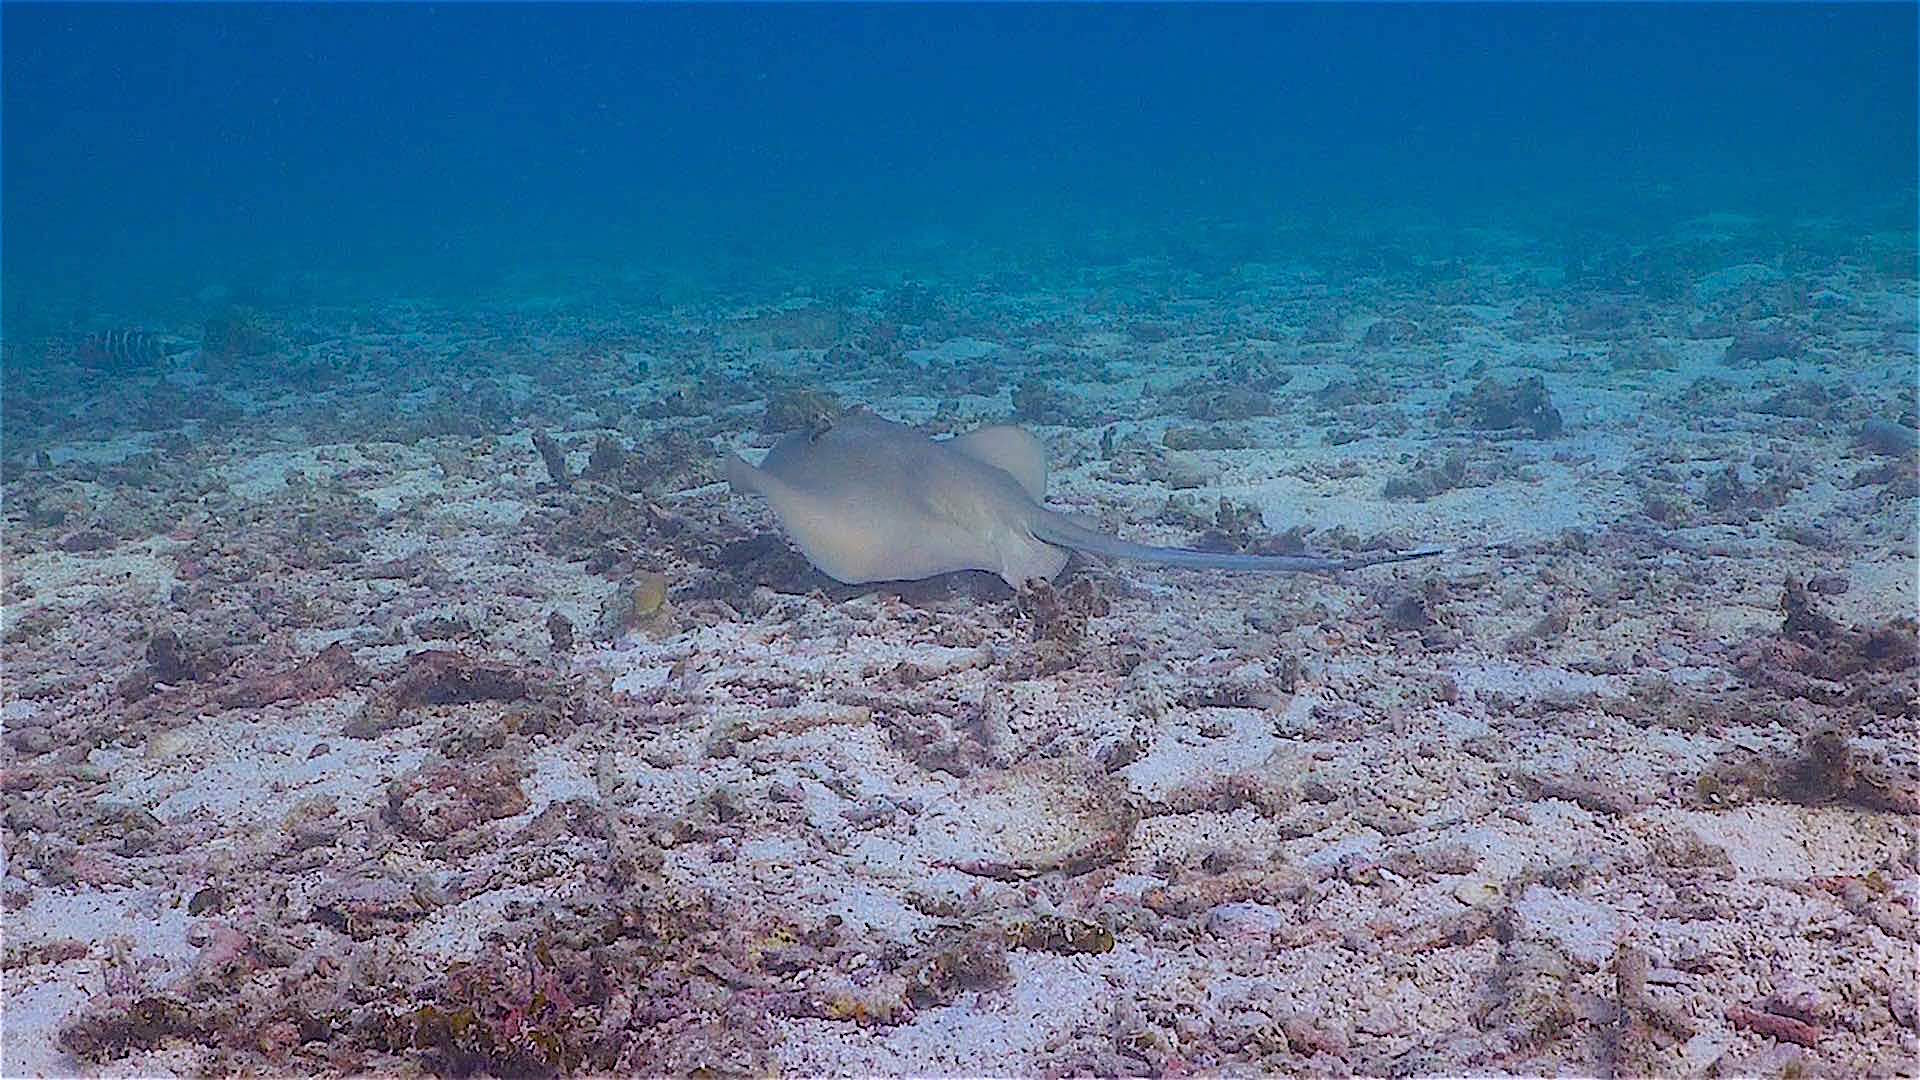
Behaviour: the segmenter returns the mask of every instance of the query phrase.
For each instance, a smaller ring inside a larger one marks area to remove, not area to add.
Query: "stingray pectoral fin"
[[[725,463],[725,478],[736,493],[745,494],[764,494],[763,481],[769,475],[736,453],[730,455]]]
[[[1047,479],[1047,467],[1044,447],[1036,437],[1022,428],[1012,425],[996,425],[978,429],[947,441],[949,447],[979,462],[1001,469],[1013,477],[1030,498],[1038,502],[1044,499]]]
[[[1000,564],[997,571],[1007,584],[1017,589],[1031,579],[1053,579],[1064,569],[1071,557],[1070,549],[1051,544],[1023,531],[1018,535],[1001,538],[995,545]]]
[[[726,464],[727,479],[736,492],[765,496],[781,526],[812,565],[829,576],[844,583],[856,584],[885,579],[888,575],[877,569],[886,546],[885,538],[877,538],[832,503],[797,489],[768,470],[756,467],[735,454]]]

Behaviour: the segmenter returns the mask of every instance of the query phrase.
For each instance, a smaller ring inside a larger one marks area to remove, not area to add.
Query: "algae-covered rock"
[[[1532,375],[1510,386],[1490,377],[1483,379],[1471,391],[1450,397],[1448,412],[1456,424],[1491,433],[1514,433],[1535,438],[1548,438],[1558,434],[1563,428],[1563,416],[1553,404],[1543,379],[1538,375]]]
[[[761,424],[762,431],[769,433],[785,433],[799,431],[814,433],[823,432],[832,427],[846,409],[832,394],[810,389],[789,389],[770,395]]]

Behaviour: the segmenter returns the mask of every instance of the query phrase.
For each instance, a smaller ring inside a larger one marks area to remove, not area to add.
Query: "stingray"
[[[844,584],[915,580],[962,570],[992,571],[1016,588],[1032,578],[1052,579],[1066,566],[1072,552],[1185,568],[1271,572],[1331,572],[1436,555],[1434,550],[1372,554],[1348,559],[1305,555],[1249,555],[1147,546],[1126,541],[1043,505],[1047,475],[1044,450],[1037,437],[1014,425],[991,426],[942,441],[865,411],[838,418],[826,431],[795,433],[776,443],[758,468],[736,454],[727,463],[727,480],[737,492],[764,495],[787,534],[814,567]]]

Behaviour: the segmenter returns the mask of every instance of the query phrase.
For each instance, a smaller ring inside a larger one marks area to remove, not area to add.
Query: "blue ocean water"
[[[107,309],[129,319],[162,312],[205,289],[265,289],[318,279],[373,295],[460,295],[528,287],[566,290],[733,287],[844,273],[854,261],[905,277],[958,264],[964,251],[1018,253],[1017,263],[1126,257],[1117,234],[1194,221],[1380,221],[1391,215],[1494,226],[1540,223],[1627,233],[1707,211],[1913,223],[1916,154],[1914,5],[713,5],[6,5],[4,9],[4,281],[6,322],[15,329]]]
[[[32,4],[0,3],[0,578],[0,1075],[1328,1075],[1919,1076],[1912,969],[1920,807],[1920,439],[1915,4],[1196,5]]]

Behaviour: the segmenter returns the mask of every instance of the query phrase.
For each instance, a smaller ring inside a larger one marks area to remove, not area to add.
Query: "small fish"
[[[94,333],[85,338],[75,352],[75,359],[84,367],[106,370],[127,369],[157,366],[170,354],[166,341],[162,336],[141,330],[121,328]]]

